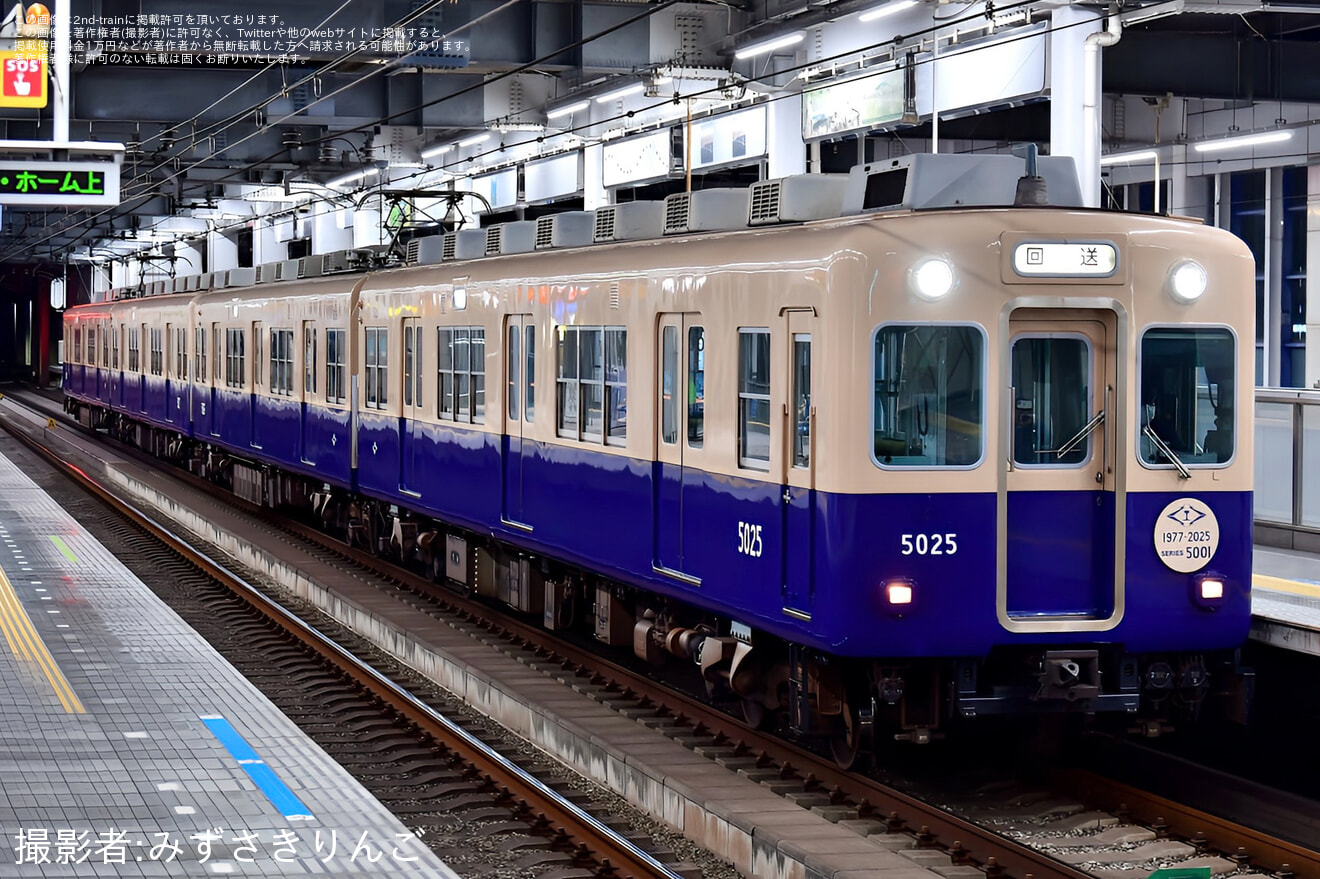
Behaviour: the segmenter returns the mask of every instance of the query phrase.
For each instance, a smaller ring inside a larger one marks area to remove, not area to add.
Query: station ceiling
[[[734,50],[782,32],[840,18],[874,5],[874,0],[716,0],[705,2],[610,0],[397,0],[393,2],[286,0],[202,4],[191,0],[73,0],[70,140],[123,142],[123,203],[116,208],[4,207],[0,217],[0,263],[57,263],[94,241],[130,236],[153,222],[213,205],[235,183],[281,186],[294,181],[324,182],[375,159],[416,156],[425,146],[490,129],[525,134],[544,127],[546,107],[580,95],[591,97],[660,67],[700,70],[714,84],[723,77],[762,82],[764,89],[791,88],[791,76],[778,76],[783,60],[738,61]],[[1278,4],[1229,0],[1181,0],[1147,3],[1138,1],[1119,8],[1164,7],[1180,12],[1127,27],[1119,44],[1105,50],[1105,92],[1238,101],[1320,102],[1320,65],[1314,62],[1320,28],[1320,0],[1293,0]],[[975,138],[1010,139],[1038,136],[1043,114],[1019,108],[958,123]],[[53,129],[47,110],[0,109],[0,140],[49,140]],[[974,12],[978,4],[949,5]],[[1031,6],[1044,15],[1050,3]]]

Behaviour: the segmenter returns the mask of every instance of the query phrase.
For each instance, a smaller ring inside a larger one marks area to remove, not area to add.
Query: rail
[[[1320,553],[1320,390],[1257,388],[1255,399],[1255,432],[1254,535],[1256,543]]]

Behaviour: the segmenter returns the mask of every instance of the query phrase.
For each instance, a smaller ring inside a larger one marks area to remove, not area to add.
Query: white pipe
[[[1101,104],[1101,66],[1100,49],[1116,44],[1122,36],[1122,26],[1117,5],[1112,5],[1106,20],[1105,29],[1088,35],[1085,40],[1084,49],[1083,106],[1082,120],[1083,128],[1081,155],[1076,157],[1084,202],[1087,206],[1096,207],[1099,203],[1099,163],[1101,132],[1100,116]]]
[[[61,5],[52,16],[51,23],[54,29],[52,76],[52,101],[53,138],[54,142],[67,142],[69,135],[70,95],[70,24],[71,14],[68,7],[72,4],[66,2]]]

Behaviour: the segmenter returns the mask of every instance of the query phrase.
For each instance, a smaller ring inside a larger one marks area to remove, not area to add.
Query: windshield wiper
[[[1082,442],[1105,420],[1106,412],[1102,409],[1091,419],[1072,437],[1056,450],[1056,455],[1060,460],[1066,454]]]
[[[1149,438],[1158,451],[1166,457],[1179,471],[1181,478],[1190,479],[1190,472],[1186,466],[1162,438],[1155,433],[1148,422],[1142,429],[1143,435]]]

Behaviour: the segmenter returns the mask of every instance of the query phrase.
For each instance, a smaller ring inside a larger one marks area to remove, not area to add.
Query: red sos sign
[[[4,59],[0,74],[0,94],[8,98],[39,98],[45,95],[45,80],[44,61],[35,59],[10,56]]]

